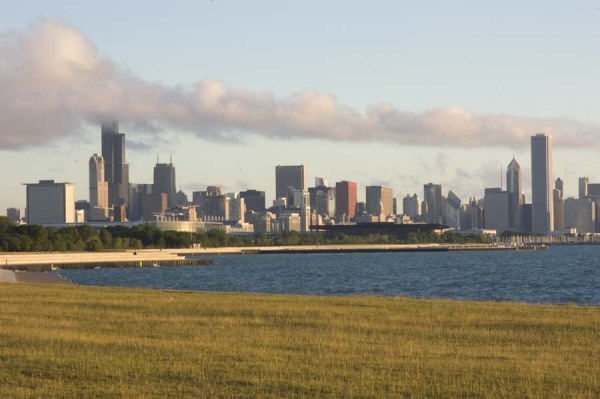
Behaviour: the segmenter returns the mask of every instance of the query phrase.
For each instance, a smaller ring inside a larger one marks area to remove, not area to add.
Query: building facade
[[[72,183],[58,183],[53,180],[40,180],[39,183],[26,184],[26,215],[27,223],[31,225],[40,224],[62,224],[75,222],[75,209],[74,186]]]

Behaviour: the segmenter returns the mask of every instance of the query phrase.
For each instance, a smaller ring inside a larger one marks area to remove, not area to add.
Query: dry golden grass
[[[201,293],[16,284],[0,284],[0,398],[37,397],[222,397],[226,398],[337,397],[349,398],[426,397],[600,398],[600,308],[592,307],[437,301],[373,297],[323,297]]]

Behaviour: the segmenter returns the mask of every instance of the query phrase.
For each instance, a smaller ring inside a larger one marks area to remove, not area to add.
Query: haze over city
[[[464,200],[471,196],[482,197],[484,188],[500,185],[500,170],[515,156],[523,168],[524,188],[529,199],[530,177],[529,137],[539,131],[554,136],[554,178],[562,177],[567,195],[576,195],[579,175],[600,181],[595,169],[599,120],[594,97],[600,88],[598,46],[600,13],[596,2],[511,3],[491,5],[472,2],[404,4],[336,2],[293,5],[270,2],[186,3],[169,4],[129,3],[41,5],[36,9],[11,4],[0,17],[0,166],[4,172],[0,207],[24,207],[25,195],[21,183],[50,179],[75,182],[77,199],[87,199],[88,159],[100,147],[99,122],[108,116],[117,118],[127,136],[130,182],[150,183],[157,155],[165,162],[172,155],[180,188],[189,193],[219,183],[227,191],[255,188],[266,191],[268,200],[274,198],[274,166],[280,164],[307,164],[308,179],[323,175],[333,181],[350,179],[359,183],[359,196],[364,196],[364,186],[378,184],[392,187],[398,199],[408,193],[422,194],[423,184],[432,181],[458,194]]]

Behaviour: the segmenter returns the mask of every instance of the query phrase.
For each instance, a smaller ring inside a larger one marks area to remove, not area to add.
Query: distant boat
[[[157,263],[153,263],[152,266],[155,267],[159,267],[161,266]]]

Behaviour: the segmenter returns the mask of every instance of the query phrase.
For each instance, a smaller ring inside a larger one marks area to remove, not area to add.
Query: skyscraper
[[[366,203],[367,213],[378,216],[382,214],[386,215],[391,215],[393,212],[393,191],[391,188],[380,186],[366,186]]]
[[[424,185],[424,201],[426,205],[427,212],[423,215],[425,219],[426,223],[436,223],[440,224],[443,222],[442,217],[442,187],[438,184],[429,183]]]
[[[101,125],[102,141],[102,154],[105,164],[105,179],[108,184],[108,188],[109,206],[124,204],[128,205],[129,189],[129,170],[126,161],[126,152],[125,135],[118,132],[118,125],[117,121]]]
[[[507,181],[507,190],[509,197],[509,209],[508,228],[512,230],[521,230],[521,218],[522,196],[522,178],[520,166],[514,157],[507,167],[506,179]]]
[[[532,231],[538,233],[545,234],[554,230],[553,205],[553,189],[552,185],[553,179],[552,144],[552,136],[541,133],[531,137],[531,158],[532,180]]]
[[[97,154],[93,154],[89,161],[89,192],[90,220],[100,220],[108,217],[109,203],[108,183],[106,182],[105,175],[105,162],[103,157]]]
[[[403,213],[413,219],[420,217],[421,214],[420,209],[420,201],[418,196],[416,193],[412,196],[408,195],[403,198]]]
[[[356,213],[357,193],[357,186],[356,182],[350,181],[342,181],[340,182],[336,182],[336,195],[335,210],[336,220],[339,222],[347,222],[353,219]]]
[[[284,166],[276,165],[276,198],[287,198],[288,206],[301,206],[301,204],[293,203],[293,191],[295,190],[306,191],[305,169],[305,165],[298,165]]]
[[[167,204],[168,208],[172,208],[176,206],[176,176],[175,169],[171,161],[168,163],[157,163],[154,168],[154,172],[153,189],[155,193],[163,193],[167,194]]]
[[[444,210],[445,220],[445,224],[451,228],[461,228],[460,222],[461,200],[454,192],[450,190],[444,202],[445,209]]]

